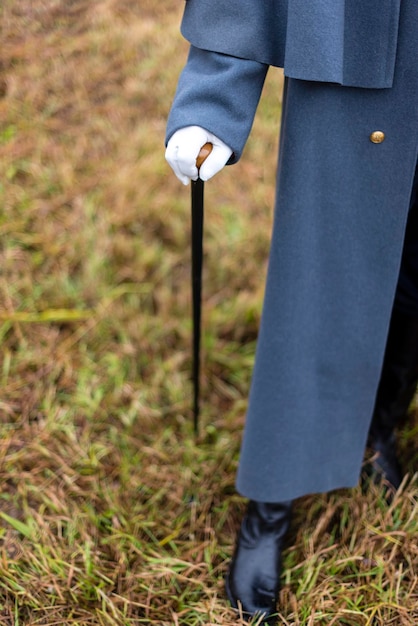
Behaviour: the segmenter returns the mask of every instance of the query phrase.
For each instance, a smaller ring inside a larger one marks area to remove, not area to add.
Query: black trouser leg
[[[418,163],[417,166],[413,186],[407,224],[401,265],[397,288],[395,296],[394,309],[401,311],[411,316],[418,317]]]
[[[406,415],[417,388],[418,376],[418,169],[417,167],[412,193],[401,266],[384,359],[374,412],[369,433],[369,440],[368,444],[377,455],[373,465],[373,472],[397,488],[402,481],[402,472],[396,453],[395,428]]]

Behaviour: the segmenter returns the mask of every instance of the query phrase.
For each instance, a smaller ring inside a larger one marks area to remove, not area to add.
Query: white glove
[[[204,181],[208,180],[223,168],[230,157],[232,153],[232,149],[227,146],[224,142],[211,133],[198,126],[189,126],[180,129],[173,134],[168,143],[165,155],[166,159],[179,180],[185,185],[189,184],[190,180],[197,180],[198,176]],[[201,166],[199,174],[196,164],[196,160],[202,146],[207,142],[211,143],[213,147],[212,151]]]

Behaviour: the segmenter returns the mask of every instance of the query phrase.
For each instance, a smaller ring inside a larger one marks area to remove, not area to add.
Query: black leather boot
[[[274,504],[250,501],[239,532],[235,551],[226,580],[226,592],[233,607],[238,609],[240,604],[245,618],[263,615],[263,624],[270,624],[269,618],[276,613],[276,606],[280,589],[281,559],[284,538],[289,526],[291,514],[291,502],[273,503]]]
[[[365,471],[377,482],[385,482],[397,490],[402,482],[403,474],[396,452],[396,443],[395,428],[406,417],[409,406],[416,392],[418,377],[418,318],[399,311],[393,310],[382,371],[377,394],[374,412],[368,436],[368,446],[373,455]]]

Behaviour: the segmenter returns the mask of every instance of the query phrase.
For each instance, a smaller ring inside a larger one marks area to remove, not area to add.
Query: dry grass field
[[[165,122],[187,48],[178,31],[183,3],[178,0],[1,0],[0,13],[0,385],[0,626],[70,625],[231,626],[246,623],[226,605],[223,578],[245,502],[233,489],[259,319],[270,232],[282,78],[277,70],[269,75],[252,134],[241,162],[224,171],[206,187],[202,403],[201,434],[196,443],[192,431],[190,368],[190,247],[189,192],[175,178],[164,161]],[[416,483],[418,421],[415,414],[399,440],[409,477],[391,505],[374,487],[307,497],[298,502],[286,554],[279,623],[286,626],[415,626],[418,622],[418,491]]]

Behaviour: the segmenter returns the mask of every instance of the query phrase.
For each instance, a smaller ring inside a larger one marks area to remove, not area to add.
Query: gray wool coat
[[[398,276],[418,146],[418,3],[414,0],[309,0],[228,0],[187,0],[182,32],[192,43],[188,61],[181,76],[168,122],[167,139],[179,128],[193,123],[207,128],[233,148],[235,160],[239,158],[248,135],[269,64],[284,66],[286,81],[284,94],[274,223],[264,304],[237,480],[237,490],[251,499],[274,502],[357,484],[378,384]],[[375,144],[373,132],[382,130],[385,140]]]

